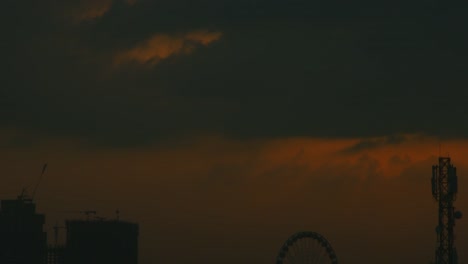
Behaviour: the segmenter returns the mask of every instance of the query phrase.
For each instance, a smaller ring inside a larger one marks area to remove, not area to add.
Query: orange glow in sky
[[[350,236],[367,248],[371,248],[376,252],[371,256],[388,255],[396,248],[403,251],[417,250],[427,247],[427,252],[419,254],[430,260],[435,239],[432,229],[436,222],[436,208],[430,190],[431,165],[437,162],[439,143],[437,139],[416,135],[404,135],[401,142],[389,144],[381,143],[368,148],[356,148],[365,142],[385,142],[385,138],[359,139],[328,139],[300,138],[242,141],[225,139],[221,137],[205,137],[166,147],[151,147],[135,149],[101,150],[64,142],[50,143],[20,150],[2,151],[0,156],[7,164],[4,168],[10,182],[2,191],[7,197],[14,197],[22,186],[35,180],[34,163],[40,169],[40,162],[48,160],[49,171],[38,193],[39,208],[48,214],[49,225],[64,217],[57,212],[92,207],[102,212],[114,212],[109,207],[119,207],[128,218],[142,222],[142,251],[148,251],[171,235],[164,230],[178,227],[180,232],[204,232],[207,237],[228,236],[233,237],[227,243],[242,239],[243,229],[255,226],[265,251],[259,262],[266,263],[288,234],[303,229],[312,229],[326,233],[340,256],[352,260],[362,257],[347,246],[350,242],[342,237]],[[468,209],[468,195],[464,195],[464,171],[468,171],[468,163],[464,160],[468,153],[468,141],[442,141],[442,154],[449,152],[460,175],[460,196],[455,206],[463,211]],[[458,244],[467,245],[468,228],[457,227]],[[396,259],[389,257],[384,263],[395,263]],[[169,247],[157,254],[170,254]],[[398,241],[418,243],[413,246]],[[275,233],[273,240],[266,234]],[[32,166],[16,166],[21,163]],[[185,261],[182,255],[178,261]]]

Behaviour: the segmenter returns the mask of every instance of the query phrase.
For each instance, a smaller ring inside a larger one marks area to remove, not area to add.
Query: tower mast
[[[437,240],[435,259],[435,264],[457,264],[458,262],[457,253],[454,244],[454,233],[455,219],[459,219],[462,215],[460,211],[456,211],[452,203],[456,200],[456,196],[458,189],[458,185],[457,181],[456,168],[452,165],[449,157],[439,157],[439,164],[432,166],[432,192],[433,196],[438,202],[439,207],[438,224],[436,228]]]

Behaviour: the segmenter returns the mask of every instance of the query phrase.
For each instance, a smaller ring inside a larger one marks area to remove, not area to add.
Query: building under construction
[[[36,213],[36,207],[31,198],[27,198],[24,192],[15,200],[2,200],[0,211],[0,264],[101,264],[105,263],[122,264],[138,264],[138,224],[122,221],[118,219],[108,220],[96,217],[92,218],[88,216],[86,220],[68,220],[65,227],[67,236],[65,245],[58,245],[57,240],[57,234],[59,226],[55,225],[55,244],[47,246],[47,234],[44,230],[45,215]]]
[[[24,192],[14,200],[2,200],[0,211],[0,263],[11,264],[42,264],[46,263],[47,253],[47,235],[43,228],[45,221],[45,216],[42,214],[37,214],[35,205],[30,198],[27,198]]]
[[[72,220],[66,222],[67,235],[66,242],[65,258],[66,264],[100,264],[104,263],[123,264],[138,264],[138,225],[133,223],[125,222],[117,220],[89,219],[87,220]]]

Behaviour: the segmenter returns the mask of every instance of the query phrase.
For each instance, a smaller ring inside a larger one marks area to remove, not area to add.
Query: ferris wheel
[[[334,251],[328,241],[320,234],[313,232],[298,232],[290,237],[281,248],[277,258],[276,264],[337,264],[337,258]]]

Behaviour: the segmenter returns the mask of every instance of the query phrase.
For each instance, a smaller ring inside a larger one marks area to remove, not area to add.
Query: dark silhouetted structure
[[[101,264],[105,263],[120,264],[138,264],[138,235],[139,229],[137,224],[115,220],[98,220],[72,220],[66,221],[67,236],[66,243],[66,251],[65,258],[66,264]]]
[[[95,215],[96,211],[84,211],[87,220],[72,220],[66,221],[66,226],[59,226],[58,222],[54,227],[54,244],[47,246],[47,234],[43,229],[45,221],[45,215],[36,213],[36,206],[31,198],[26,196],[25,191],[15,200],[2,200],[0,211],[0,264],[105,264],[109,263],[116,264],[138,264],[138,240],[139,228],[138,224],[120,221],[118,211],[116,220],[106,220],[97,217],[91,218],[91,215]],[[67,232],[65,245],[58,245],[58,232],[59,228],[65,228]]]
[[[459,219],[462,215],[460,211],[456,211],[452,204],[455,201],[458,188],[456,169],[451,163],[450,157],[439,157],[439,164],[432,167],[433,174],[432,177],[432,194],[439,204],[438,226],[436,227],[437,237],[437,245],[435,259],[436,264],[458,264],[458,259],[456,249],[454,245],[454,231],[455,219]]]
[[[66,264],[65,259],[65,252],[66,248],[64,246],[60,246],[54,245],[55,246],[50,246],[48,247],[47,256],[47,264]]]
[[[24,192],[15,200],[2,200],[0,214],[0,263],[5,264],[45,264],[47,257],[47,235],[43,230],[43,226],[45,222],[45,216],[41,214],[36,214],[36,206],[30,198],[26,198]]]
[[[59,229],[64,228],[66,227],[64,226],[59,226],[57,222],[53,227],[54,231],[54,243],[53,245],[49,245],[48,250],[47,256],[48,256],[47,260],[47,264],[64,264],[65,262],[65,246],[61,245],[59,245],[58,241],[58,237]]]
[[[325,238],[325,237],[315,232],[306,231],[296,233],[289,237],[283,245],[280,250],[276,260],[276,264],[297,263],[324,263],[337,264],[338,262],[337,257],[330,243]]]

